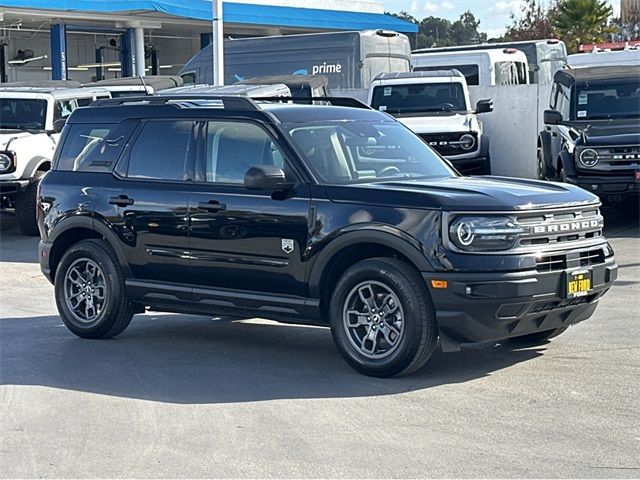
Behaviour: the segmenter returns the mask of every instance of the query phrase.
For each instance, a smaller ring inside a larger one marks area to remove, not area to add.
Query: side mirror
[[[484,100],[479,100],[476,105],[475,113],[485,113],[492,112],[494,107],[493,105],[493,101],[490,99],[482,99]]]
[[[60,118],[62,119],[58,119],[53,122],[53,129],[55,133],[60,133],[66,123],[67,119],[65,118]]]
[[[286,177],[284,172],[280,167],[265,165],[253,166],[245,173],[244,180],[244,184],[245,188],[252,190],[279,191],[287,190],[292,188],[292,184],[286,182]]]
[[[548,125],[558,125],[562,123],[563,122],[563,118],[561,113],[557,111],[553,110],[545,110],[544,113],[543,117],[544,119],[544,123]]]

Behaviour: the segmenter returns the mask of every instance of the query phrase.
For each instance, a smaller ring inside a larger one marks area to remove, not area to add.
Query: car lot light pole
[[[213,59],[213,85],[224,85],[224,61],[223,38],[223,4],[222,0],[212,0],[212,23],[213,33],[212,37]]]

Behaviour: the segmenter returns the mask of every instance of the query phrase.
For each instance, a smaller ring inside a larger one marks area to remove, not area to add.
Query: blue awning
[[[306,28],[315,29],[350,30],[385,29],[414,34],[419,29],[416,25],[385,14],[365,13],[331,10],[236,3],[225,3],[223,9],[223,20],[230,23],[251,25]],[[17,8],[83,12],[112,13],[158,13],[176,17],[207,21],[212,21],[212,10],[211,1],[203,0],[191,0],[183,2],[176,0],[163,1],[143,0],[0,0],[0,7],[13,7]]]

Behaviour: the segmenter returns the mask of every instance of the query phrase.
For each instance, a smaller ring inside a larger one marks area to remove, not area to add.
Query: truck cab
[[[493,109],[491,100],[480,100],[476,106],[475,110],[471,108],[468,89],[464,75],[456,70],[438,70],[438,71],[404,72],[378,75],[371,84],[369,91],[369,103],[374,109],[386,112],[408,127],[432,148],[452,163],[460,173],[487,175],[491,173],[489,139],[483,132],[482,124],[475,114],[489,112]]]

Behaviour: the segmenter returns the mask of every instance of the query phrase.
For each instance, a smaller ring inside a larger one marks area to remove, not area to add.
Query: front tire
[[[377,377],[389,377],[413,372],[423,366],[436,348],[437,332],[434,309],[422,278],[412,267],[401,261],[389,258],[375,258],[358,262],[346,271],[339,280],[332,295],[330,305],[330,321],[332,334],[337,347],[344,358],[353,368],[364,374]]]
[[[543,150],[542,149],[541,147],[538,147],[537,152],[537,176],[539,180],[546,180],[547,176]]]
[[[24,235],[35,236],[39,235],[36,212],[37,208],[37,190],[39,182],[46,172],[42,171],[37,171],[24,191],[18,194],[16,198],[15,210],[19,228]]]
[[[487,153],[487,156],[484,161],[478,174],[479,175],[491,175],[491,160],[489,155]]]
[[[55,296],[58,310],[64,323],[69,330],[79,337],[98,339],[114,337],[124,331],[131,321],[133,314],[132,306],[126,294],[123,274],[115,255],[104,241],[95,239],[81,241],[74,245],[64,254],[55,274]]]

